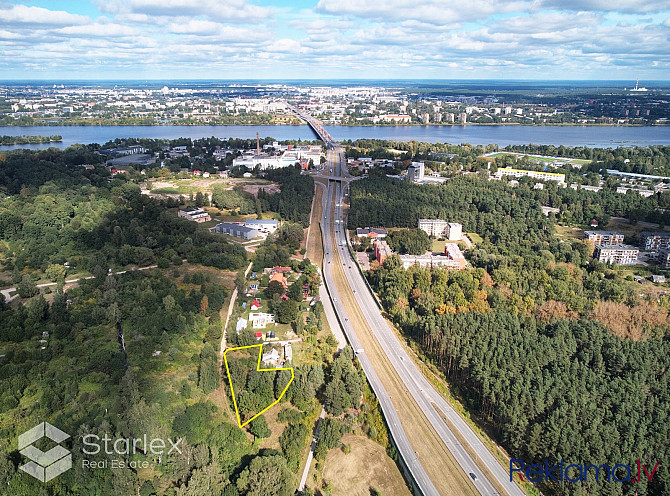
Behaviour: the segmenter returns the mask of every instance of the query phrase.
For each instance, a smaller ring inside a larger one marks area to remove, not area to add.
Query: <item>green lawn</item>
[[[478,234],[473,232],[474,233],[465,233],[465,234],[470,240],[473,244],[478,244],[483,242],[483,238]]]

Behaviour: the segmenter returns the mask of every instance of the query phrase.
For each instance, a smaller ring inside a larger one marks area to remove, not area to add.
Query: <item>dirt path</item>
[[[226,334],[230,317],[236,301],[237,299],[238,291],[236,286],[231,296],[224,324],[223,325],[221,343],[220,341],[219,362],[219,369],[221,377],[222,383],[226,379],[223,374],[223,357],[226,347]],[[246,269],[244,273],[245,277],[246,277],[251,269],[253,262],[250,262]]]

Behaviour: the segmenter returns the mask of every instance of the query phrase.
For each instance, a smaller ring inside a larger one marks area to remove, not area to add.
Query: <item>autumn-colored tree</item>
[[[562,319],[576,319],[578,316],[576,312],[569,312],[565,303],[552,300],[550,300],[535,308],[535,313],[539,320],[547,323]]]
[[[200,305],[200,314],[205,315],[209,306],[209,302],[208,297],[207,295],[204,295],[201,300]]]

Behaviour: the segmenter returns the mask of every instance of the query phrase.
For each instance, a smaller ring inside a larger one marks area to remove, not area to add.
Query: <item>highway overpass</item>
[[[414,402],[439,441],[451,454],[469,482],[469,494],[524,496],[519,486],[510,482],[507,469],[502,466],[465,421],[423,375],[383,316],[367,286],[347,245],[346,221],[344,209],[345,193],[350,176],[344,163],[344,152],[342,146],[335,142],[316,119],[292,107],[294,112],[306,121],[327,146],[328,168],[320,174],[321,179],[327,179],[326,206],[321,223],[324,247],[323,273],[327,291],[339,322],[330,325],[341,326],[350,344],[356,353],[362,368],[378,400],[403,465],[421,495],[459,494],[457,489],[435,484],[417,454],[416,444],[429,441],[408,437],[409,426],[402,423],[393,399],[384,387],[384,375],[389,371],[381,370],[378,374],[355,329],[342,297],[353,297],[383,353],[402,382],[407,397],[394,400]],[[333,275],[335,265],[344,272],[346,283],[338,285]]]

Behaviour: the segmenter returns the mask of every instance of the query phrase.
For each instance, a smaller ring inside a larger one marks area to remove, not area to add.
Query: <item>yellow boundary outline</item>
[[[225,350],[223,356],[228,379],[230,386],[238,425],[241,429],[250,422],[280,402],[283,396],[294,379],[294,371],[293,367],[272,368],[260,368],[263,344],[257,344],[253,345],[231,348]],[[291,378],[290,380],[279,396],[280,397],[267,407],[242,424],[241,420],[230,373],[226,355],[228,352],[252,348],[256,347],[259,348],[258,354],[257,371],[270,371],[291,370]]]

